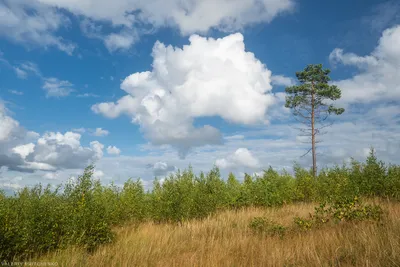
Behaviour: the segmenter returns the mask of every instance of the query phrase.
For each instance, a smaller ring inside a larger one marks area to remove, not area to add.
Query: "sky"
[[[155,177],[161,178],[191,165],[196,173],[218,166],[223,176],[233,171],[240,179],[245,173],[256,174],[271,166],[278,170],[291,170],[295,161],[307,168],[311,165],[311,155],[301,156],[310,148],[297,128],[301,126],[294,120],[290,110],[284,107],[286,86],[297,85],[295,73],[309,64],[321,64],[331,70],[331,83],[342,89],[342,98],[335,104],[346,109],[343,115],[331,118],[333,123],[320,138],[317,153],[318,169],[348,162],[352,159],[364,160],[373,145],[380,159],[388,163],[400,164],[400,2],[371,0],[336,1],[286,0],[67,0],[0,0],[0,189],[9,192],[39,183],[57,185],[76,178],[88,164],[95,164],[94,177],[105,183],[123,184],[128,178],[141,179],[146,188],[150,188]]]

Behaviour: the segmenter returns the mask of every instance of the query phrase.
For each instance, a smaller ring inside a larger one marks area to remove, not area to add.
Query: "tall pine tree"
[[[302,71],[296,72],[296,76],[300,84],[298,85],[287,87],[286,90],[287,95],[285,107],[291,108],[296,119],[296,120],[305,125],[305,127],[300,129],[304,136],[310,136],[311,147],[306,154],[312,151],[313,169],[313,174],[315,178],[317,174],[316,157],[316,143],[320,142],[316,138],[317,135],[322,134],[321,129],[322,129],[330,125],[325,122],[331,114],[339,115],[343,113],[345,109],[336,107],[331,103],[341,97],[341,91],[337,86],[327,84],[330,80],[329,74],[331,70],[327,69],[323,69],[322,64],[310,64]]]

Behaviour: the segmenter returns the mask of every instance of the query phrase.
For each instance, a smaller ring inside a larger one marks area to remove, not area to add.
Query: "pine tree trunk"
[[[315,137],[315,98],[314,85],[312,82],[311,106],[312,110],[311,111],[311,119],[312,137],[312,151],[313,169],[313,177],[315,178],[317,174],[316,157]]]

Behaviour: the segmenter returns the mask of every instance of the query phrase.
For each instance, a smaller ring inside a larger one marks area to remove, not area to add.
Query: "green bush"
[[[268,219],[264,217],[254,217],[249,224],[249,228],[255,233],[260,234],[266,234],[272,236],[278,236],[282,238],[284,235],[287,229],[286,227],[274,221]]]
[[[315,224],[314,220],[310,219],[307,219],[299,217],[293,217],[295,225],[297,225],[300,229],[305,230],[310,230]]]
[[[338,202],[337,200],[330,204],[325,203],[327,202],[322,203],[317,207],[315,207],[314,214],[310,214],[310,219],[308,219],[297,217],[294,218],[294,222],[299,228],[307,230],[321,225],[327,223],[331,221],[337,223],[344,221],[350,222],[351,221],[363,221],[367,220],[374,221],[380,221],[383,216],[383,211],[381,207],[377,205],[363,205],[357,196],[352,199],[346,198]]]
[[[322,214],[326,214],[330,215],[336,222],[343,221],[351,221],[358,220],[356,221],[369,220],[373,220],[378,221],[382,219],[383,212],[380,206],[376,205],[362,205],[358,197],[354,197],[354,199],[348,199],[341,201],[337,201],[333,203],[330,207],[325,207],[325,205],[322,205],[318,208],[316,208],[316,215]]]
[[[2,200],[0,206],[0,260],[10,261],[15,258],[25,258],[69,245],[80,245],[92,251],[99,245],[111,241],[113,237],[111,230],[111,216],[107,216],[107,211],[101,201],[96,200],[96,191],[100,185],[95,185],[92,180],[93,166],[86,168],[83,175],[79,177],[76,184],[67,184],[62,193],[58,189],[51,191],[50,186],[43,188],[40,184],[31,189],[25,188],[14,196]]]
[[[281,175],[275,171],[271,167],[265,171],[262,177],[257,177],[253,185],[253,204],[260,206],[276,206],[281,205],[285,203],[291,202],[294,198],[296,187],[295,181],[287,174]]]

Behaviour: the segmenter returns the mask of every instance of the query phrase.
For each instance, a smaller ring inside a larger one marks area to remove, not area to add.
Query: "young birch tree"
[[[297,121],[305,125],[305,127],[298,129],[304,134],[302,135],[310,137],[311,147],[305,155],[312,151],[313,171],[313,175],[315,178],[317,174],[316,157],[316,143],[320,142],[316,138],[316,136],[322,134],[321,130],[332,124],[326,123],[327,118],[332,114],[339,115],[343,113],[345,109],[336,107],[333,105],[333,101],[341,98],[341,91],[337,86],[327,84],[330,80],[329,74],[331,70],[322,68],[322,64],[310,64],[302,71],[296,72],[296,76],[300,84],[298,85],[287,87],[286,90],[287,95],[285,107],[292,109],[294,115]]]

